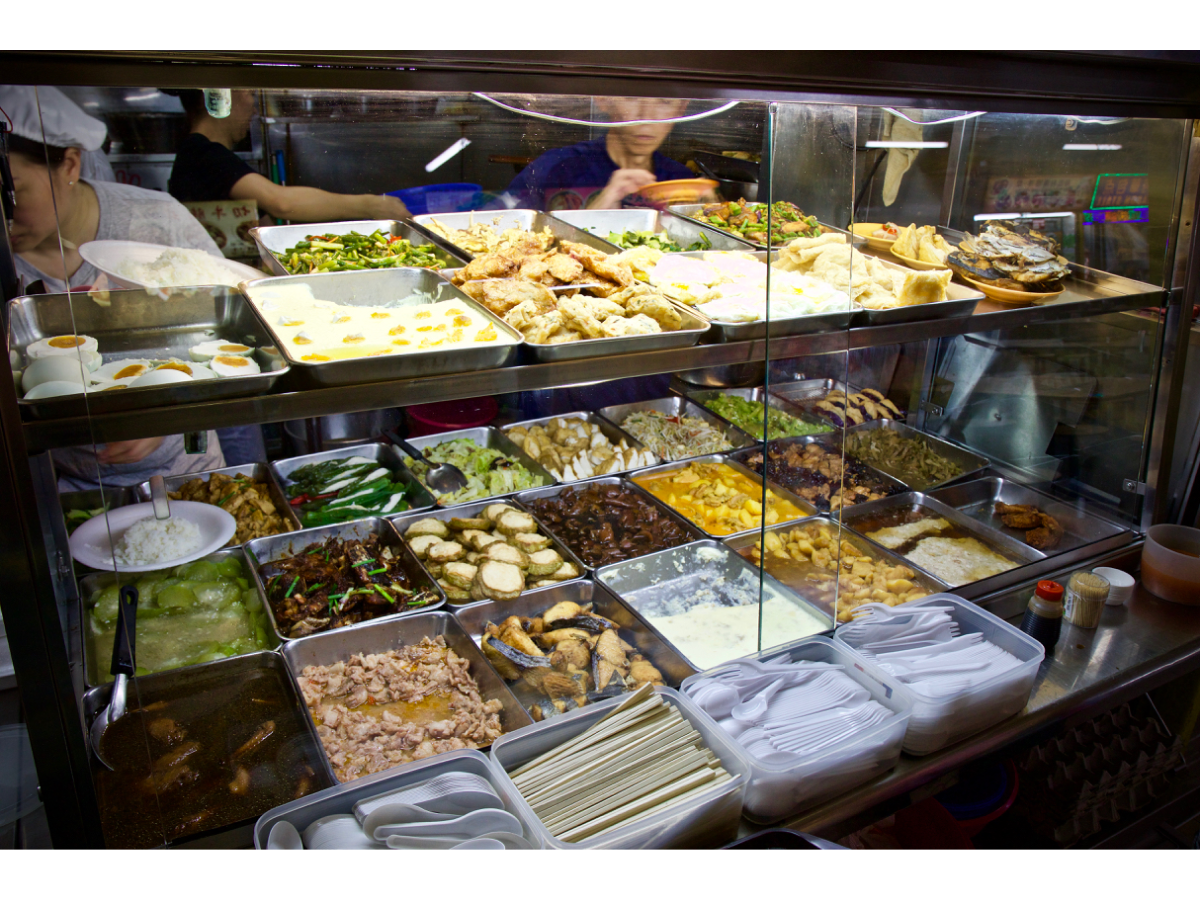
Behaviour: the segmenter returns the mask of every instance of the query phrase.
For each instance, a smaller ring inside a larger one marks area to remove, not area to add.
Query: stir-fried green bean
[[[342,235],[312,235],[276,255],[290,274],[306,274],[317,272],[403,267],[441,268],[448,265],[446,258],[432,245],[414,245],[409,240],[377,231],[369,235],[352,232]]]

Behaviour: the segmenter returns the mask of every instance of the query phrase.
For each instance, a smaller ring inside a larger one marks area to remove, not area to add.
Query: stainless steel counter
[[[1106,607],[1098,629],[1086,630],[1065,623],[1055,654],[1042,663],[1029,703],[1020,714],[984,732],[937,753],[922,757],[903,756],[895,770],[779,825],[836,840],[914,802],[937,793],[955,783],[957,768],[1011,745],[1028,746],[1200,667],[1200,607],[1186,607],[1157,599],[1139,584],[1136,596],[1124,607]],[[980,601],[980,605],[1018,624],[1032,583]],[[1141,547],[1086,566],[1111,565],[1135,572]],[[759,830],[748,822],[743,823],[744,835]]]

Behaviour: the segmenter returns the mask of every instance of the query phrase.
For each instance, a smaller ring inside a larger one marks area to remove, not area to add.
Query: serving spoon
[[[126,585],[120,588],[117,621],[110,672],[114,677],[109,704],[97,714],[89,730],[90,743],[98,760],[110,770],[114,768],[110,760],[106,759],[101,749],[103,735],[108,726],[125,714],[128,677],[135,675],[135,637],[138,590],[132,585]]]
[[[446,463],[434,465],[427,460],[422,453],[398,434],[394,429],[383,433],[389,440],[413,458],[424,462],[431,466],[424,478],[425,484],[438,494],[450,494],[467,487],[468,482],[462,471],[453,465]]]

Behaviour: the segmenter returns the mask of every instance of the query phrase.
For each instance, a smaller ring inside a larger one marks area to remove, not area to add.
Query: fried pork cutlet
[[[1060,542],[1065,531],[1055,518],[1030,505],[1006,504],[998,501],[995,505],[995,512],[1007,527],[1026,531],[1025,542],[1035,549],[1043,550],[1055,548]]]

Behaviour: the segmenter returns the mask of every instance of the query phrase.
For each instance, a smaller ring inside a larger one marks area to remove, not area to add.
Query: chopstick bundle
[[[599,835],[681,803],[731,778],[688,720],[647,684],[630,696],[603,719],[579,735],[510,773],[514,784],[549,831],[560,840],[575,842]]]

